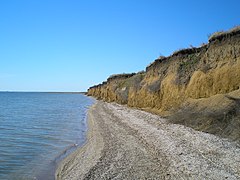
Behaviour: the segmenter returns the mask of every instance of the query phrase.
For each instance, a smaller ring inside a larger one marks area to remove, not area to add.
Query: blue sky
[[[191,45],[198,46],[202,43],[207,41],[208,35],[216,31],[228,29],[239,24],[240,20],[239,6],[240,8],[240,0],[216,1],[203,0],[199,1],[188,0],[176,1],[171,0],[165,1],[155,0],[39,0],[0,0],[0,91],[85,91],[88,87],[101,82],[112,74],[142,71],[150,63],[160,55],[169,55],[174,51],[181,48],[186,48]]]

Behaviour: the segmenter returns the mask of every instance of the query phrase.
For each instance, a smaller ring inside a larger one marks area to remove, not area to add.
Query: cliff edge
[[[226,32],[217,32],[210,36],[208,44],[195,48],[184,49],[174,52],[170,57],[160,57],[148,66],[145,71],[137,73],[112,75],[104,83],[89,88],[87,94],[108,102],[116,102],[122,104],[126,104],[131,107],[135,107],[161,115],[166,116],[174,123],[182,124],[193,128],[202,131],[218,135],[222,137],[227,137],[233,140],[240,141],[240,47],[240,27],[238,26]]]

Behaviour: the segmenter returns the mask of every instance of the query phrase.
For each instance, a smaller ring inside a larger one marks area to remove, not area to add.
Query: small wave
[[[57,164],[73,152],[77,149],[80,145],[76,143],[72,144],[64,149],[54,160],[55,163]]]

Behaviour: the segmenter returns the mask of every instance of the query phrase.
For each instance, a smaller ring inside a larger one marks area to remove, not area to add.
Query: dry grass
[[[143,70],[142,72],[138,72],[138,73],[126,79],[121,82],[120,82],[118,87],[121,88],[125,88],[123,87],[129,88],[131,87],[135,89],[139,89],[141,85],[141,81],[142,81],[145,75],[145,73]]]
[[[224,37],[234,35],[240,33],[240,26],[235,26],[235,27],[227,31],[219,31],[214,33],[209,36],[209,42],[211,42],[217,39],[222,39]]]
[[[146,70],[155,64],[163,61],[164,60],[165,60],[169,57],[161,56],[163,55],[159,56],[156,60],[155,58],[155,61],[154,61],[148,65],[147,64]]]
[[[108,81],[115,79],[124,78],[128,78],[135,75],[137,73],[124,73],[120,74],[114,74],[110,76],[107,80]]]

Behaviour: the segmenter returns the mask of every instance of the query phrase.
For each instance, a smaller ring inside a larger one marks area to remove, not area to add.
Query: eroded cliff
[[[239,140],[240,134],[240,65],[240,27],[236,27],[226,32],[219,32],[212,35],[209,39],[209,43],[197,48],[184,49],[174,52],[170,57],[160,57],[147,67],[145,71],[137,73],[114,75],[108,78],[106,82],[89,88],[88,95],[101,99],[108,102],[115,102],[139,108],[169,117],[175,123],[183,124],[194,128],[200,130]]]

